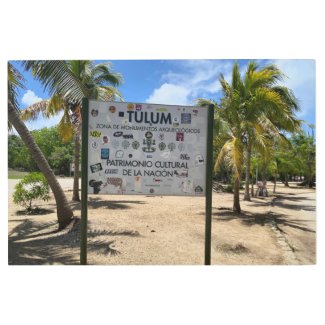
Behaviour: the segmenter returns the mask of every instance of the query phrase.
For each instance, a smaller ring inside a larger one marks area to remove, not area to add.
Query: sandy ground
[[[88,226],[88,264],[99,265],[202,265],[204,261],[205,198],[187,197],[112,196],[89,195]],[[213,193],[212,247],[212,264],[231,265],[269,265],[290,264],[286,257],[275,233],[266,221],[270,211],[272,197],[264,198],[253,198],[251,202],[241,201],[242,215],[235,214],[231,211],[233,195],[225,193]],[[46,203],[39,201],[38,207],[49,210],[43,215],[26,215],[19,206],[14,205],[9,196],[9,264],[79,264],[79,223],[58,233],[54,199]],[[315,192],[305,189],[286,189],[279,185],[278,201],[293,194]],[[305,252],[297,264],[309,264],[315,261],[315,249],[309,255]],[[75,216],[80,218],[80,203],[71,203]],[[315,240],[315,232],[310,231],[307,236],[311,246]],[[282,224],[283,230],[288,234],[293,231],[289,225]],[[300,251],[304,240],[299,244],[295,242],[296,251]],[[67,195],[70,200],[73,192],[67,191]],[[296,216],[296,210],[291,208],[292,215]],[[276,200],[272,209],[277,209]],[[274,215],[279,216],[279,211],[274,211]],[[299,237],[300,233],[292,235]],[[301,212],[301,219],[305,215]]]
[[[298,193],[293,193],[284,188],[283,188],[276,199],[273,201],[271,210],[276,222],[278,228],[285,239],[288,245],[294,253],[294,259],[291,264],[316,264],[316,200],[314,191],[306,190],[302,190]]]

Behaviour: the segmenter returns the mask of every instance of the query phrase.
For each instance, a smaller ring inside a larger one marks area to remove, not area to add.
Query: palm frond
[[[19,88],[25,89],[25,88],[24,84],[25,80],[22,74],[14,67],[12,63],[8,62],[7,70],[8,74],[8,102],[12,104],[12,105],[18,113],[20,113],[18,101]]]
[[[64,109],[64,104],[65,106],[63,99],[56,93],[49,99],[43,100],[29,106],[21,111],[21,116],[24,121],[31,120],[35,120],[39,118],[41,116],[45,118],[49,118],[54,116],[58,114],[58,112]]]
[[[47,117],[55,116],[56,115],[61,111],[63,110],[66,104],[62,97],[57,93],[55,93],[49,100],[47,111]]]
[[[257,62],[255,61],[250,61],[249,63],[248,61],[246,72],[246,74],[250,74],[255,72],[258,68],[259,67]]]
[[[123,78],[121,74],[117,73],[111,71],[111,63],[107,62],[106,62],[94,66],[94,82],[99,85],[111,84],[112,85],[116,87],[117,86],[121,85],[123,81]]]
[[[271,87],[275,85],[278,81],[282,80],[284,76],[282,72],[275,66],[274,65],[270,65],[265,67],[260,70],[250,70],[248,69],[246,74],[244,83],[245,87],[249,92],[253,92],[257,89],[261,87]]]
[[[283,101],[284,101],[286,105],[293,109],[295,111],[299,111],[301,110],[298,99],[295,96],[292,90],[288,89],[287,87],[281,86],[275,86],[271,89],[274,91],[278,93]]]
[[[66,106],[64,109],[64,113],[58,125],[58,131],[62,139],[67,142],[67,141],[71,140],[71,139],[73,135],[73,128],[71,122],[70,113],[69,115],[69,110]]]
[[[232,167],[234,171],[234,177],[239,179],[240,178],[244,162],[243,143],[242,145],[241,139],[239,139],[235,137],[233,137],[224,143],[218,155],[214,168],[215,172],[222,163],[223,160],[226,163],[227,167]]]
[[[29,106],[21,111],[21,116],[22,120],[26,121],[29,120],[35,120],[39,118],[41,116],[46,118],[48,117],[47,110],[49,104],[49,100],[43,100],[41,101],[36,103]]]
[[[240,92],[241,92],[242,88],[242,83],[240,74],[240,70],[239,65],[236,61],[233,66],[232,73],[232,81],[231,85],[232,89],[237,91]]]
[[[73,100],[81,102],[82,98],[87,96],[87,90],[83,83],[72,73],[68,66],[66,62],[62,60],[50,60],[36,61],[30,60],[32,61],[23,61],[23,64],[26,70],[31,71],[38,81],[39,80],[44,87],[44,89],[49,91],[50,94],[59,93],[63,97],[68,100]]]
[[[198,98],[194,101],[195,103],[195,105],[200,106],[207,106],[211,105],[216,106],[216,102],[212,100],[202,98]]]
[[[232,92],[231,86],[229,85],[225,79],[223,74],[220,74],[219,79],[219,81],[221,85],[221,87],[225,97],[230,97]]]
[[[97,94],[96,99],[106,101],[124,101],[122,94],[114,87],[110,86],[99,86],[101,87],[96,87],[97,91]]]
[[[226,141],[223,145],[217,157],[217,159],[214,168],[214,172],[217,172],[218,169],[221,165],[223,160],[225,159],[225,160],[227,167],[232,167],[232,162],[229,158],[229,151],[231,150],[230,145],[231,141]]]

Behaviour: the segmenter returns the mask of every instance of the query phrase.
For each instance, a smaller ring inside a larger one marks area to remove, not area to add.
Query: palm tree
[[[197,99],[196,101],[199,106],[212,105],[214,106],[215,113],[214,117],[215,121],[214,126],[214,135],[215,133],[214,145],[221,148],[217,157],[215,165],[215,170],[219,167],[222,161],[224,160],[227,166],[233,170],[233,190],[234,194],[233,207],[233,211],[240,213],[241,211],[239,196],[241,174],[242,174],[244,163],[244,146],[245,142],[244,131],[244,125],[241,119],[240,111],[235,108],[239,105],[239,97],[224,80],[223,76],[219,78],[224,96],[219,105],[216,101],[204,99]]]
[[[249,62],[243,80],[242,79],[239,72],[239,66],[236,62],[233,67],[231,88],[240,96],[238,109],[244,123],[244,130],[246,139],[245,148],[246,164],[245,193],[244,200],[250,200],[249,186],[250,182],[250,166],[252,151],[254,147],[258,150],[265,150],[270,144],[274,138],[280,138],[284,136],[283,131],[293,132],[298,130],[301,122],[296,118],[295,113],[299,108],[296,99],[291,90],[283,86],[276,85],[278,81],[283,79],[284,75],[275,65],[268,65],[261,68],[254,62]]]
[[[93,64],[90,60],[72,60],[68,61],[28,61],[24,63],[25,68],[32,71],[33,73],[50,92],[53,96],[48,100],[42,101],[27,108],[23,111],[23,119],[36,119],[41,112],[46,117],[50,117],[63,110],[63,116],[58,126],[59,131],[63,139],[68,140],[74,135],[75,150],[74,159],[74,176],[73,195],[72,200],[76,201],[80,201],[79,192],[79,172],[80,150],[81,107],[82,97],[107,101],[122,97],[115,87],[121,83],[122,79],[119,74],[111,72],[111,65],[108,63]]]
[[[294,111],[299,108],[291,91],[284,87],[275,86],[276,82],[281,79],[283,75],[277,67],[272,65],[259,69],[255,62],[249,63],[243,81],[241,77],[238,63],[233,64],[231,84],[229,84],[221,73],[219,80],[222,88],[223,96],[219,105],[214,102],[199,98],[196,102],[200,105],[214,104],[215,108],[218,114],[214,115],[218,122],[224,125],[223,132],[217,132],[217,140],[222,146],[217,159],[217,166],[225,156],[227,163],[233,166],[234,174],[234,210],[240,213],[239,194],[240,180],[245,161],[246,159],[245,196],[245,200],[250,200],[249,186],[250,184],[250,164],[253,149],[264,151],[271,146],[274,138],[283,138],[280,130],[293,131],[299,127],[299,122],[294,115]]]
[[[16,130],[25,144],[29,149],[39,168],[46,178],[54,195],[57,207],[57,216],[60,230],[66,227],[73,219],[73,212],[69,205],[65,195],[47,161],[20,117],[17,98],[17,87],[23,87],[23,77],[16,68],[10,63],[8,63],[8,119],[11,124]]]

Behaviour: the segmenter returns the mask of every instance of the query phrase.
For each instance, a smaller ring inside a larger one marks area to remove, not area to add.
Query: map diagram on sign
[[[88,151],[88,194],[95,194],[158,195],[205,196],[206,158],[207,117],[207,107],[201,107],[134,103],[114,102],[105,102],[89,100]]]

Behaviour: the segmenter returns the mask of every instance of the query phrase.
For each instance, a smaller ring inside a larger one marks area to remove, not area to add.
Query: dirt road
[[[298,193],[281,193],[273,202],[271,210],[272,214],[275,219],[278,228],[293,252],[296,259],[295,264],[316,264],[316,192],[313,190],[303,189]]]

